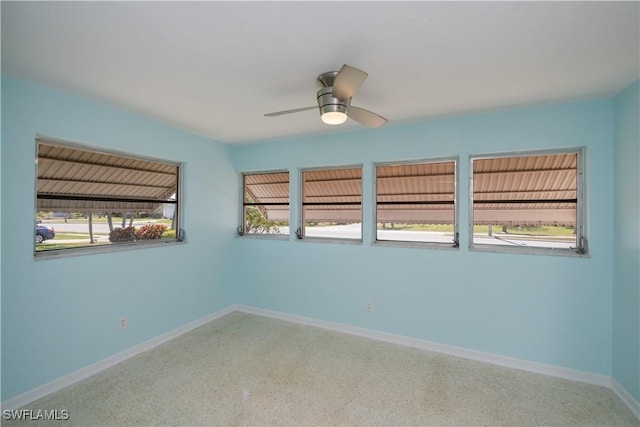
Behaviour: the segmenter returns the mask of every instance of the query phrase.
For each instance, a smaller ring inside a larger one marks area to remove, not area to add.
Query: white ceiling
[[[353,104],[388,117],[390,125],[424,118],[513,106],[612,95],[639,77],[639,2],[190,2],[2,2],[2,72],[83,95],[159,119],[174,126],[229,144],[334,132],[361,126],[351,120],[338,128],[321,124],[317,110],[269,118],[263,113],[315,105],[316,75],[338,69],[345,63],[369,72],[369,77],[353,99]]]

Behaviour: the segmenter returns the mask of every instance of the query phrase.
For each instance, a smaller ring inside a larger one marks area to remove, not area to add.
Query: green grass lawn
[[[574,235],[573,227],[555,226],[527,226],[523,227],[507,227],[507,233],[510,234],[530,235],[547,236],[570,236]],[[494,225],[493,231],[496,232],[496,228],[498,232],[502,232],[502,227],[496,227]]]
[[[380,222],[377,226],[378,230],[386,229],[387,230],[415,231],[445,232],[453,232],[454,227],[450,224],[404,224],[394,223],[392,227],[388,222],[385,229]]]
[[[96,246],[108,244],[111,243],[107,241],[93,244],[89,244],[88,242],[69,243],[44,243],[35,245],[35,251],[38,252],[53,250],[60,249],[66,249],[79,247]]]
[[[85,247],[92,247],[112,244],[106,239],[110,233],[93,232],[94,239],[99,241],[90,244],[89,232],[59,231],[56,233],[55,238],[34,246],[36,252]],[[87,225],[87,231],[88,231],[88,218],[68,218],[65,222],[64,218],[43,219],[42,223],[54,226],[67,223]],[[135,218],[136,228],[142,227],[138,224],[159,224],[166,225],[167,229],[171,224],[171,219],[143,218]],[[107,224],[107,217],[98,218],[97,216],[93,218],[93,223]],[[113,221],[114,228],[120,228],[122,224],[120,218],[114,216]],[[175,231],[173,235],[168,229],[164,238],[175,238]],[[126,222],[128,227],[129,221]]]
[[[517,227],[508,226],[507,229],[507,234],[516,235],[554,236],[570,236],[574,235],[573,227],[555,226],[539,226]],[[392,228],[388,223],[385,229],[392,230],[420,231],[443,232],[453,232],[453,225],[449,224],[401,224],[395,223]],[[487,235],[489,227],[488,225],[476,225],[474,228],[474,234],[480,234]],[[502,234],[502,225],[493,225],[493,234]],[[376,227],[380,230],[383,229],[381,223]]]
[[[64,218],[41,218],[42,223],[51,224],[61,224],[65,223],[76,224],[88,224],[88,218],[70,218],[65,221]],[[171,225],[171,219],[143,218],[135,218],[133,223],[150,223]],[[101,217],[93,216],[92,221],[94,223],[106,224],[108,222],[106,216]],[[122,217],[113,217],[112,221],[114,228],[122,226]],[[130,218],[128,218],[126,222],[126,227],[130,223]]]
[[[89,235],[87,232],[86,234],[80,233],[56,233],[55,238],[54,240],[58,241],[59,240],[66,240],[89,239]],[[98,236],[106,236],[107,234],[94,233],[94,239]]]

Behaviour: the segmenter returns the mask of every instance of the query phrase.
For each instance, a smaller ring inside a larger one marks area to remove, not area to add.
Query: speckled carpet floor
[[[234,312],[156,348],[33,403],[24,409],[68,410],[69,420],[56,422],[30,421],[31,425],[97,426],[166,425],[291,425],[411,425],[606,426],[627,426],[640,424],[628,408],[608,389],[366,339],[268,318]],[[3,421],[3,425],[27,425],[27,422]]]

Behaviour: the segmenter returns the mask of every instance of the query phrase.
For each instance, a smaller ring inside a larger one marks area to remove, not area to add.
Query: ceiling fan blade
[[[273,117],[288,114],[300,112],[318,108],[317,106],[313,106],[311,107],[307,107],[299,108],[288,110],[264,114],[264,116],[269,117]]]
[[[333,85],[333,96],[341,100],[345,101],[352,97],[366,79],[368,75],[368,73],[348,65],[344,64],[335,78]]]
[[[377,114],[367,110],[353,106],[349,106],[347,110],[347,116],[352,119],[368,127],[373,128],[377,128],[382,126],[387,123],[387,119]]]

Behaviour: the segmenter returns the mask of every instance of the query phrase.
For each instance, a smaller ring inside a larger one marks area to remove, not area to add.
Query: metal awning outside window
[[[289,222],[289,172],[276,172],[274,173],[261,173],[247,174],[243,175],[244,197],[244,203],[245,209],[250,206],[259,209],[264,218],[270,221]]]
[[[305,223],[312,222],[357,223],[361,221],[362,179],[362,168],[310,170],[302,172],[303,214]]]
[[[477,225],[505,225],[509,226],[550,225],[575,226],[577,221],[578,177],[578,153],[561,153],[555,154],[484,158],[473,159],[473,222]],[[378,223],[451,224],[455,223],[455,160],[386,165],[376,165],[376,219]],[[304,221],[348,222],[361,220],[361,168],[341,169],[307,170],[302,173]],[[289,192],[288,175],[273,173],[245,176],[245,188],[251,202],[259,206],[266,218],[278,221],[288,221],[288,200]]]
[[[376,218],[378,223],[433,224],[455,224],[455,161],[447,161],[428,163],[407,164],[376,166]]]
[[[177,204],[179,165],[107,153],[92,151],[58,144],[38,139],[37,150],[37,180],[36,203],[38,211],[123,212],[156,212],[166,204]]]
[[[473,160],[473,204],[474,214],[473,221],[475,225],[484,225],[495,224],[521,226],[555,225],[560,226],[575,226],[577,215],[577,167],[578,157],[577,153],[564,153],[562,154],[536,155],[513,157],[501,157]]]

